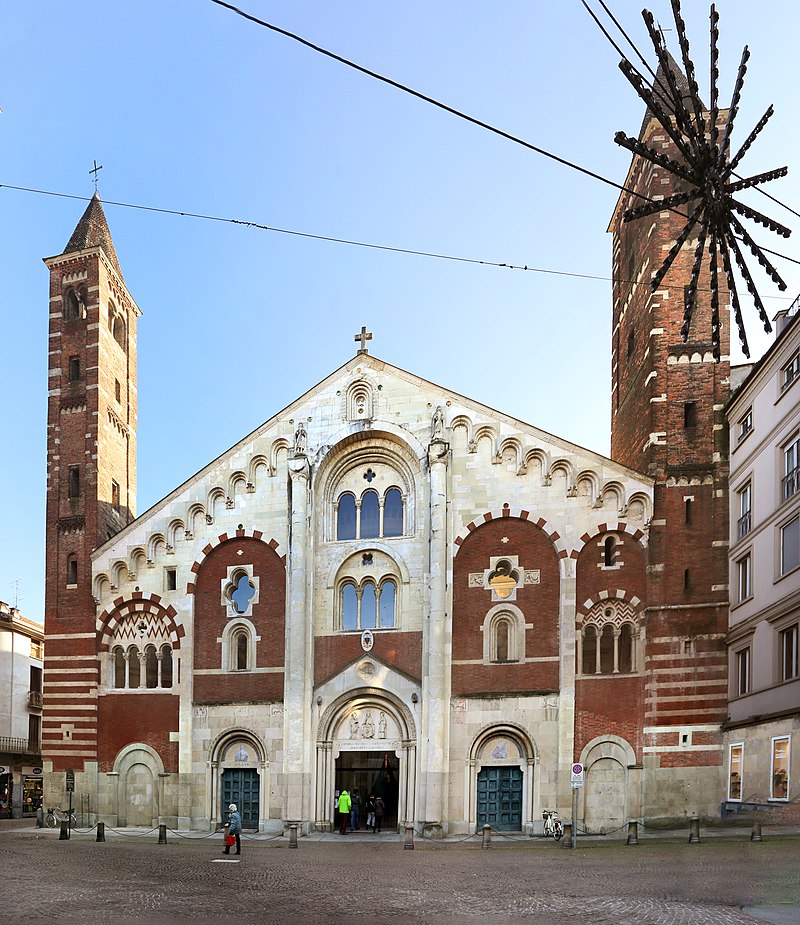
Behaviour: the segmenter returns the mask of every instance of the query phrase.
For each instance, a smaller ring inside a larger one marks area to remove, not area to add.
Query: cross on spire
[[[355,335],[354,340],[361,343],[360,349],[356,352],[359,354],[368,354],[368,351],[366,347],[366,342],[372,339],[373,336],[371,332],[367,332],[366,326],[362,326],[361,332]]]
[[[93,168],[88,171],[90,174],[94,174],[94,178],[95,192],[97,192],[98,186],[98,174],[99,170],[103,169],[102,165],[97,165],[96,159],[93,159]]]

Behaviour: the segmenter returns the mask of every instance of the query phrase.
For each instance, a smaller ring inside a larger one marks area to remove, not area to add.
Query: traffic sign
[[[584,786],[584,767],[581,763],[576,763],[571,766],[571,783],[573,788],[578,788]]]

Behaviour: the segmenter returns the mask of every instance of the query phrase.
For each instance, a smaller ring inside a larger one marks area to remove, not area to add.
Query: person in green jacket
[[[349,820],[349,816],[351,808],[351,799],[349,794],[346,789],[342,789],[338,801],[338,805],[340,828],[340,834],[345,835],[347,831],[347,825]]]

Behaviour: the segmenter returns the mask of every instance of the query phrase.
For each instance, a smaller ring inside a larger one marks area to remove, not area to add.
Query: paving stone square
[[[631,848],[620,842],[586,842],[573,851],[545,839],[494,840],[490,849],[481,849],[479,839],[447,844],[416,840],[414,851],[405,850],[398,835],[302,838],[296,851],[288,848],[288,839],[244,838],[241,858],[223,856],[221,838],[169,834],[166,846],[157,844],[157,834],[112,836],[104,843],[95,842],[93,833],[75,833],[70,841],[60,841],[55,831],[0,831],[0,845],[5,861],[0,887],[4,923],[78,922],[106,923],[235,921],[267,923],[359,923],[386,919],[416,925],[479,923],[587,923],[617,925],[797,925],[800,921],[800,836],[788,836],[751,844],[745,832],[734,838],[706,839],[698,846],[682,840],[650,841]]]

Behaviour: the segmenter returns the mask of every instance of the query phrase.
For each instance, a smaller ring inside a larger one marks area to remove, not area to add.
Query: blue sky
[[[596,281],[408,256],[115,207],[105,209],[128,286],[144,313],[139,325],[138,511],[142,511],[354,354],[353,334],[365,323],[374,334],[371,353],[595,451],[609,451],[610,236],[605,233],[617,191],[366,77],[203,0],[29,1],[4,9],[0,78],[0,183],[91,196],[90,166],[98,159],[102,198],[243,219],[299,231],[607,278]],[[248,11],[621,183],[630,158],[612,142],[616,130],[637,134],[644,108],[617,69],[617,57],[578,1],[401,3],[242,0]],[[43,612],[48,277],[41,259],[62,251],[86,203],[0,189],[0,435],[0,482],[5,491],[0,528],[0,597],[40,620]],[[771,0],[754,11],[750,0],[721,0],[721,100],[728,100],[744,43],[752,52],[736,137],[740,142],[771,102],[777,113],[745,162],[751,173],[787,164],[800,170],[794,69],[800,12],[795,1]],[[685,13],[704,96],[707,92],[708,3],[685,0]],[[609,0],[610,7],[652,63],[638,0]],[[800,174],[792,173],[770,190],[800,212]],[[755,238],[790,256],[800,256],[796,244],[762,231]],[[800,267],[779,260],[791,298],[800,291]],[[748,307],[748,328],[756,357],[768,344]],[[766,211],[800,233],[798,218],[770,203]],[[647,4],[665,27],[672,26],[668,0]],[[780,294],[758,275],[764,296]],[[788,302],[770,297],[770,314]],[[667,39],[677,57],[675,32]]]

